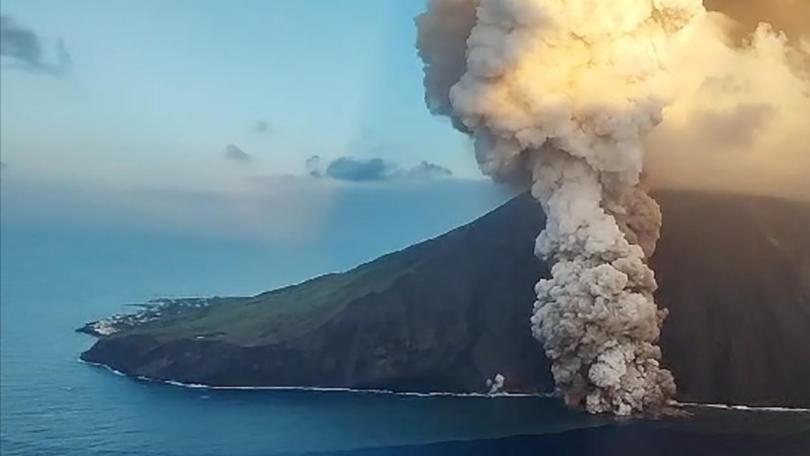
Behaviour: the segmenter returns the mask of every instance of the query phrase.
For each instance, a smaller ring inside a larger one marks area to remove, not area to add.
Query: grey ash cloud
[[[44,51],[42,41],[37,33],[18,24],[7,15],[0,15],[0,54],[7,63],[6,68],[23,70],[33,73],[55,76],[61,76],[69,72],[72,66],[72,60],[69,52],[63,40],[59,39],[55,46],[55,55],[54,59],[47,58]]]
[[[346,156],[327,161],[316,155],[307,159],[306,164],[307,173],[313,177],[326,177],[340,181],[355,182],[382,182],[400,179],[435,179],[452,177],[452,171],[446,167],[425,161],[414,167],[403,167],[380,158],[359,158]]]
[[[245,163],[249,162],[253,159],[251,156],[239,147],[233,144],[228,144],[225,149],[225,159],[236,162]]]

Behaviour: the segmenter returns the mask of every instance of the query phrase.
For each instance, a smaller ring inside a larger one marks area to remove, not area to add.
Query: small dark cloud
[[[228,144],[225,149],[225,158],[232,161],[244,163],[251,161],[252,157],[247,153],[237,146],[233,144]]]
[[[328,164],[325,174],[329,177],[338,180],[358,182],[381,181],[389,179],[392,173],[391,166],[383,160],[379,158],[363,159],[359,159],[348,157],[341,157]]]
[[[264,120],[260,120],[252,128],[253,132],[261,134],[269,132],[272,128],[272,126],[268,121]]]
[[[321,164],[321,156],[315,155],[308,158],[305,163],[306,171],[309,176],[314,177],[322,177]]]
[[[40,37],[32,30],[23,27],[17,24],[9,17],[5,15],[0,15],[0,56],[9,61],[8,68],[23,70],[34,73],[60,76],[69,72],[72,66],[72,59],[62,39],[58,40],[55,49],[55,61],[49,61],[45,58]]]
[[[395,164],[380,158],[371,158],[365,159],[350,157],[341,157],[324,163],[320,156],[316,155],[307,159],[306,164],[307,173],[313,177],[326,177],[337,180],[352,182],[381,182],[399,179],[435,179],[451,177],[453,174],[451,169],[425,161],[414,167],[410,168],[401,167]]]

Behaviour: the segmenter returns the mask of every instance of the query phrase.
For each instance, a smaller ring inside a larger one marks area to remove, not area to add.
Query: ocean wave
[[[117,370],[105,364],[79,359],[79,362],[93,366],[103,368],[117,375],[126,377],[141,381],[160,384],[189,389],[222,390],[229,391],[302,391],[334,393],[377,394],[413,397],[457,397],[490,398],[506,397],[513,398],[525,397],[538,398],[548,398],[555,397],[554,393],[527,393],[501,392],[492,394],[482,393],[427,392],[407,392],[379,389],[361,389],[341,387],[284,386],[223,386],[194,383],[186,383],[174,380],[158,379],[140,375],[132,376]]]
[[[126,377],[130,377],[129,375],[121,371],[115,369],[105,364],[88,361],[79,358],[78,361],[85,364],[96,367],[103,368],[112,373],[119,376]]]
[[[705,403],[689,402],[676,402],[675,405],[682,407],[694,407],[741,411],[756,411],[779,412],[802,413],[810,413],[810,408],[791,407],[771,406],[754,406],[748,405],[726,404]]]
[[[407,392],[379,389],[362,389],[338,387],[284,386],[222,386],[193,383],[186,383],[174,380],[165,380],[142,376],[131,376],[102,363],[91,362],[79,359],[80,362],[97,367],[102,367],[117,375],[127,377],[146,382],[168,385],[181,388],[194,389],[236,391],[303,391],[331,393],[377,394],[410,397],[449,397],[472,398],[496,398],[500,397],[517,398],[523,397],[538,398],[552,398],[557,396],[553,393],[519,393],[501,392],[492,394],[482,393],[428,392]],[[672,405],[679,407],[693,407],[740,411],[802,413],[810,413],[808,408],[768,406],[760,406],[672,401]]]

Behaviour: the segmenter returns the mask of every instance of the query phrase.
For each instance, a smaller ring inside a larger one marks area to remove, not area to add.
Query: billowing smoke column
[[[657,284],[646,260],[654,250],[661,224],[659,207],[640,187],[643,158],[642,138],[661,121],[673,61],[695,22],[706,13],[699,0],[430,0],[427,12],[417,17],[419,53],[424,62],[426,102],[433,113],[449,116],[456,127],[472,136],[481,170],[499,181],[531,182],[531,191],[547,215],[547,225],[536,241],[535,253],[552,264],[551,278],[538,281],[531,327],[551,361],[557,387],[568,404],[595,413],[633,414],[661,412],[676,392],[672,374],[661,366],[661,352],[657,344],[665,314],[652,300]]]

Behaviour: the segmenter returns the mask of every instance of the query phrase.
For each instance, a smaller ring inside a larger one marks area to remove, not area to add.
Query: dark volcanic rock
[[[190,310],[178,318],[153,322],[103,338],[81,356],[85,360],[102,363],[129,374],[182,382],[226,386],[306,386],[376,388],[403,391],[485,392],[485,381],[498,373],[505,375],[507,391],[548,391],[553,387],[546,358],[530,334],[528,321],[533,301],[533,283],[548,270],[532,255],[533,241],[544,221],[537,204],[523,195],[476,221],[437,238],[381,258],[346,273],[328,275],[295,286],[203,309]],[[771,199],[674,192],[657,195],[665,213],[665,227],[654,262],[661,286],[658,300],[671,310],[662,341],[666,364],[674,371],[682,400],[810,407],[810,206]]]
[[[810,207],[772,199],[673,194],[666,193],[659,197],[664,213],[663,236],[652,262],[660,285],[657,301],[671,310],[661,337],[665,360],[675,375],[681,399],[756,405],[789,404],[810,407]]]

